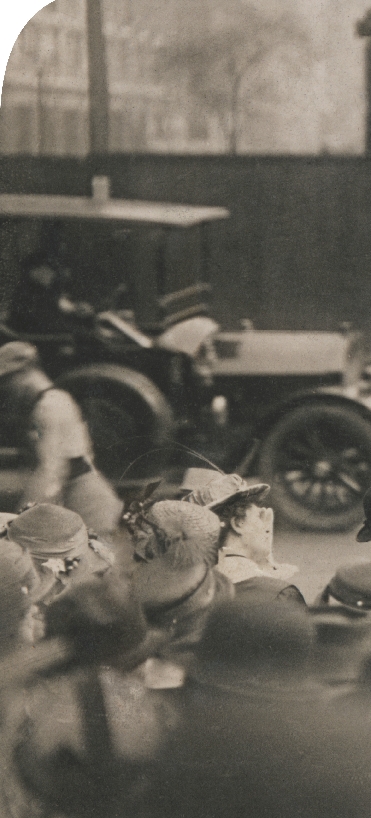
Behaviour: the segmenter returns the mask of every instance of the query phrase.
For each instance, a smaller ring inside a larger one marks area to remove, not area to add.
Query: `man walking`
[[[29,343],[11,342],[0,348],[0,411],[11,431],[17,445],[26,450],[28,474],[21,502],[21,507],[31,503],[54,503],[63,505],[80,514],[87,526],[103,537],[109,537],[116,526],[123,505],[105,478],[94,468],[91,439],[79,408],[72,397],[66,392],[55,387],[42,369],[37,349]]]

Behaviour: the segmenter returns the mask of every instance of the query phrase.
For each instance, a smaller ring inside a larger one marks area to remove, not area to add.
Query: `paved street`
[[[365,560],[371,560],[371,543],[356,544],[355,536],[359,526],[354,531],[326,534],[299,531],[281,526],[275,531],[275,556],[280,561],[298,565],[300,570],[298,574],[294,576],[292,580],[300,589],[308,603],[313,602],[316,596],[324,587],[339,565]]]

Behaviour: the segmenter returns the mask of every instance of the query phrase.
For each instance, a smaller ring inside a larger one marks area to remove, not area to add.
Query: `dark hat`
[[[363,498],[363,505],[366,519],[362,527],[359,531],[356,538],[357,542],[366,542],[371,541],[371,488],[368,489]]]
[[[314,635],[313,625],[305,609],[298,606],[283,605],[277,600],[262,602],[247,602],[243,595],[220,605],[211,613],[202,637],[196,649],[197,664],[194,671],[196,676],[212,684],[234,683],[234,677],[248,680],[249,676],[299,671],[305,666],[312,647]]]
[[[0,378],[13,373],[19,372],[31,366],[39,366],[39,355],[36,347],[28,343],[19,341],[4,344],[0,349]]]
[[[355,564],[340,567],[327,586],[327,592],[339,602],[344,605],[361,610],[371,610],[371,562],[363,562]]]
[[[262,501],[266,496],[270,490],[270,485],[261,483],[250,485],[239,475],[235,474],[231,474],[225,475],[216,473],[215,478],[211,479],[208,483],[194,490],[186,499],[189,503],[204,506],[217,512],[221,507],[239,497],[243,498],[246,503],[254,503]]]
[[[64,637],[72,646],[75,659],[79,664],[104,663],[113,663],[123,669],[132,668],[142,663],[150,656],[155,654],[158,646],[164,642],[165,636],[157,631],[147,630],[145,616],[128,578],[111,573],[99,580],[94,579],[68,591],[49,606],[46,612],[46,637]]]

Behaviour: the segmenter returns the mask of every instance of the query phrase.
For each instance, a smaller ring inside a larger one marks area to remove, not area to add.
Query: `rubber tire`
[[[314,420],[325,412],[332,421],[336,420],[340,424],[354,430],[356,439],[363,438],[363,448],[367,461],[371,463],[371,423],[355,410],[350,407],[324,402],[318,402],[300,406],[285,414],[271,429],[264,441],[260,453],[258,467],[260,478],[271,485],[271,503],[275,510],[285,519],[295,526],[303,529],[321,531],[342,531],[350,529],[362,521],[364,515],[361,500],[342,513],[336,515],[309,511],[305,506],[296,501],[286,489],[284,483],[275,478],[275,461],[280,448],[296,425],[301,422],[305,424],[308,420]]]
[[[55,384],[70,393],[81,407],[88,423],[93,442],[96,458],[96,465],[108,478],[117,483],[125,471],[125,480],[140,479],[159,474],[165,467],[168,457],[169,450],[167,446],[174,437],[174,422],[171,408],[163,394],[151,380],[141,373],[115,364],[93,364],[63,374]],[[131,434],[126,460],[124,455],[122,461],[117,462],[113,429],[112,445],[109,440],[109,433],[106,447],[94,437],[94,432],[84,409],[92,398],[106,403],[108,410],[119,417],[123,410],[130,422]],[[138,458],[138,462],[128,469],[128,465]]]

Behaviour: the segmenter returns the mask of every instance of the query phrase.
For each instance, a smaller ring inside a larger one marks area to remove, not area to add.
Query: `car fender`
[[[155,420],[154,437],[159,444],[172,437],[174,432],[174,422],[173,413],[170,405],[163,394],[151,379],[142,373],[127,367],[116,364],[98,363],[79,367],[63,373],[56,382],[56,386],[74,393],[74,386],[83,380],[93,383],[99,381],[113,382],[123,389],[137,396],[141,403],[146,406],[150,416]]]
[[[294,394],[288,399],[277,404],[268,411],[256,424],[253,433],[254,438],[261,441],[275,424],[283,415],[300,406],[322,402],[326,399],[326,402],[350,408],[351,407],[367,420],[371,421],[371,395],[361,396],[353,387],[349,388],[339,387],[321,387],[315,390],[304,390]]]

